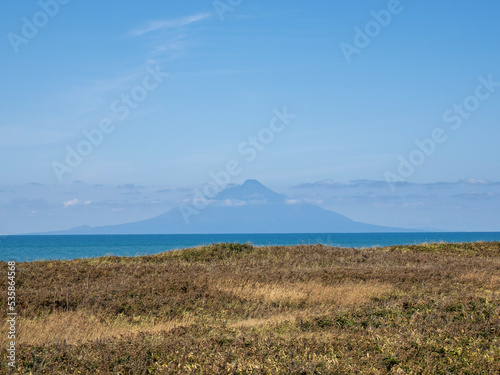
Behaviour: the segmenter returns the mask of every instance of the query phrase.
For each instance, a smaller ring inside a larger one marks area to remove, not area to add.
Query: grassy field
[[[16,276],[18,309],[16,361],[18,373],[48,374],[99,373],[145,374],[149,373],[180,374],[500,374],[500,243],[474,243],[470,244],[438,244],[362,249],[336,248],[318,245],[282,247],[253,247],[249,245],[222,244],[133,258],[111,257],[62,261],[18,263]],[[0,342],[2,353],[0,373],[9,373],[6,357],[8,324],[2,318]],[[2,262],[1,293],[0,311],[6,311],[7,264]]]

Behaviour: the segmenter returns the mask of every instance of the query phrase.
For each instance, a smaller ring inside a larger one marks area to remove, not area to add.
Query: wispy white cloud
[[[425,205],[421,202],[405,202],[407,203],[403,203],[402,206],[404,208],[418,208],[423,206]]]
[[[60,93],[58,98],[59,102],[63,102],[67,106],[74,107],[74,114],[76,117],[85,115],[96,111],[109,109],[110,102],[114,99],[113,95],[117,95],[127,90],[133,85],[138,83],[144,74],[145,69],[144,66],[138,66],[126,72],[117,73],[113,72],[111,77],[100,79],[94,79],[86,81],[72,87],[68,90]]]
[[[71,199],[73,200],[69,200],[63,203],[64,207],[70,207],[80,205],[88,205],[92,203],[92,201],[90,200],[85,200],[85,201],[78,199]]]
[[[313,199],[305,198],[302,198],[298,199],[285,199],[285,203],[289,205],[300,204],[305,204],[303,203],[309,204],[320,205],[324,203],[325,202],[321,199]]]
[[[192,43],[187,35],[183,34],[178,34],[174,36],[167,38],[163,37],[159,38],[154,42],[152,46],[151,55],[155,58],[161,59],[161,61],[165,62],[173,60],[182,57],[185,53],[188,47],[192,45]]]
[[[228,199],[224,200],[222,205],[224,206],[233,207],[243,206],[247,205],[247,203],[246,201],[231,199]]]
[[[188,16],[181,18],[166,20],[161,20],[149,21],[144,27],[131,31],[130,34],[132,36],[139,36],[155,31],[168,29],[180,27],[188,25],[202,20],[207,18],[212,15],[209,13],[199,13],[194,15]]]
[[[292,186],[293,189],[303,189],[326,188],[332,188],[336,189],[341,188],[355,188],[359,187],[372,188],[387,188],[387,182],[378,180],[354,180],[347,182],[339,182],[329,179],[323,180],[311,183],[302,183]],[[467,178],[469,179],[464,179],[454,182],[442,182],[420,183],[407,182],[403,181],[394,183],[399,187],[406,187],[408,188],[415,187],[438,188],[458,186],[476,185],[483,186],[495,186],[500,185],[500,182],[493,181],[475,178]]]
[[[470,178],[459,181],[467,184],[476,185],[474,184],[486,185],[491,183],[491,181],[483,179],[471,178]]]

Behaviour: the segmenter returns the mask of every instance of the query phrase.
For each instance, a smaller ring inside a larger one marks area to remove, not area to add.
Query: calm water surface
[[[363,247],[382,246],[401,244],[417,244],[435,242],[455,242],[500,241],[500,232],[454,232],[452,233],[369,233],[347,234],[336,233],[328,234],[242,234],[170,235],[66,235],[52,236],[48,235],[12,236],[0,236],[0,261],[28,261],[58,259],[68,259],[97,257],[106,255],[127,256],[154,254],[170,250],[185,248],[214,243],[227,242],[251,243],[258,246],[279,245],[315,244],[319,243],[334,246],[359,248]]]

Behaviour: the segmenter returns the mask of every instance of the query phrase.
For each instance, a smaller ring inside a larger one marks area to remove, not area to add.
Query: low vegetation
[[[314,245],[279,247],[256,247],[246,244],[220,244],[133,258],[107,257],[66,261],[42,261],[18,264],[16,277],[18,306],[16,370],[12,371],[7,364],[7,324],[4,318],[0,324],[2,355],[0,373],[66,374],[109,373],[134,374],[421,374],[499,374],[500,368],[500,243],[435,244],[362,249],[351,249]],[[7,291],[7,279],[5,271],[0,283],[1,291]],[[2,292],[0,311],[6,311],[6,292]],[[0,268],[6,270],[6,262]]]

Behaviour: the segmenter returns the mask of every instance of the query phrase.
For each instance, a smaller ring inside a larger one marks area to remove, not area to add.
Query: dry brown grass
[[[308,307],[301,313],[288,313],[276,314],[262,318],[253,318],[238,320],[229,325],[233,327],[240,326],[249,327],[270,326],[306,318],[313,311],[312,307],[320,307],[314,311],[321,311],[325,312],[343,306],[366,304],[372,298],[385,296],[394,289],[391,284],[376,282],[349,282],[336,285],[325,285],[315,282],[276,284],[253,283],[249,284],[232,283],[233,287],[228,287],[226,282],[216,281],[208,286],[234,295],[240,298],[254,302],[264,302],[285,305]],[[95,313],[86,310],[70,311],[65,310],[31,318],[20,318],[17,327],[19,338],[18,343],[37,346],[65,343],[70,345],[77,344],[98,340],[107,340],[126,335],[134,335],[141,333],[156,334],[163,331],[169,331],[177,327],[193,324],[196,320],[192,313],[185,314],[182,318],[167,321],[155,317],[137,316],[130,319],[121,314],[113,318],[98,318]],[[4,346],[8,343],[3,335],[0,339],[0,345]],[[3,320],[0,329],[7,329],[7,324]]]
[[[20,318],[16,327],[18,336],[17,344],[32,346],[54,345],[64,343],[70,345],[76,345],[91,341],[116,339],[122,336],[136,335],[140,333],[157,334],[163,331],[169,331],[180,326],[192,324],[194,319],[189,315],[182,319],[178,319],[171,321],[158,321],[154,318],[142,317],[136,317],[131,320],[120,315],[113,319],[101,320],[94,313],[86,311],[58,311],[49,315],[32,318]],[[0,345],[6,348],[7,342],[5,335],[0,338]],[[6,332],[7,326],[2,320],[1,330]]]
[[[373,298],[382,296],[389,293],[393,290],[393,286],[388,283],[372,282],[348,282],[335,285],[326,285],[313,281],[308,282],[288,283],[276,284],[278,283],[271,283],[267,284],[259,282],[245,284],[238,282],[231,283],[231,286],[227,286],[228,282],[218,282],[214,285],[219,290],[233,294],[243,299],[258,302],[268,302],[289,305],[307,306],[316,305],[328,306],[333,308],[341,306],[352,305],[360,305],[367,302]]]
[[[388,374],[394,373],[421,374],[447,373],[468,374],[500,374],[500,243],[478,243],[474,244],[431,244],[423,246],[397,246],[375,249],[345,249],[322,246],[258,247],[225,244],[134,258],[109,257],[68,261],[19,263],[16,276],[18,309],[17,355],[18,373],[48,374],[97,373],[141,374],[146,373],[253,374],[329,374],[333,373]],[[6,348],[6,335],[0,335],[0,345]],[[7,290],[4,276],[0,281],[0,290]],[[0,308],[5,310],[5,295],[1,295]],[[0,330],[6,332],[6,321],[1,320]],[[10,371],[3,363],[0,372]]]
[[[262,318],[253,318],[238,320],[227,325],[232,328],[255,328],[270,327],[274,326],[288,322],[295,321],[300,314],[294,313],[284,313],[272,315],[268,317]]]
[[[460,280],[467,282],[475,282],[483,285],[487,287],[499,289],[500,287],[500,276],[496,274],[493,274],[487,270],[475,269],[474,270],[466,272],[460,275]]]

